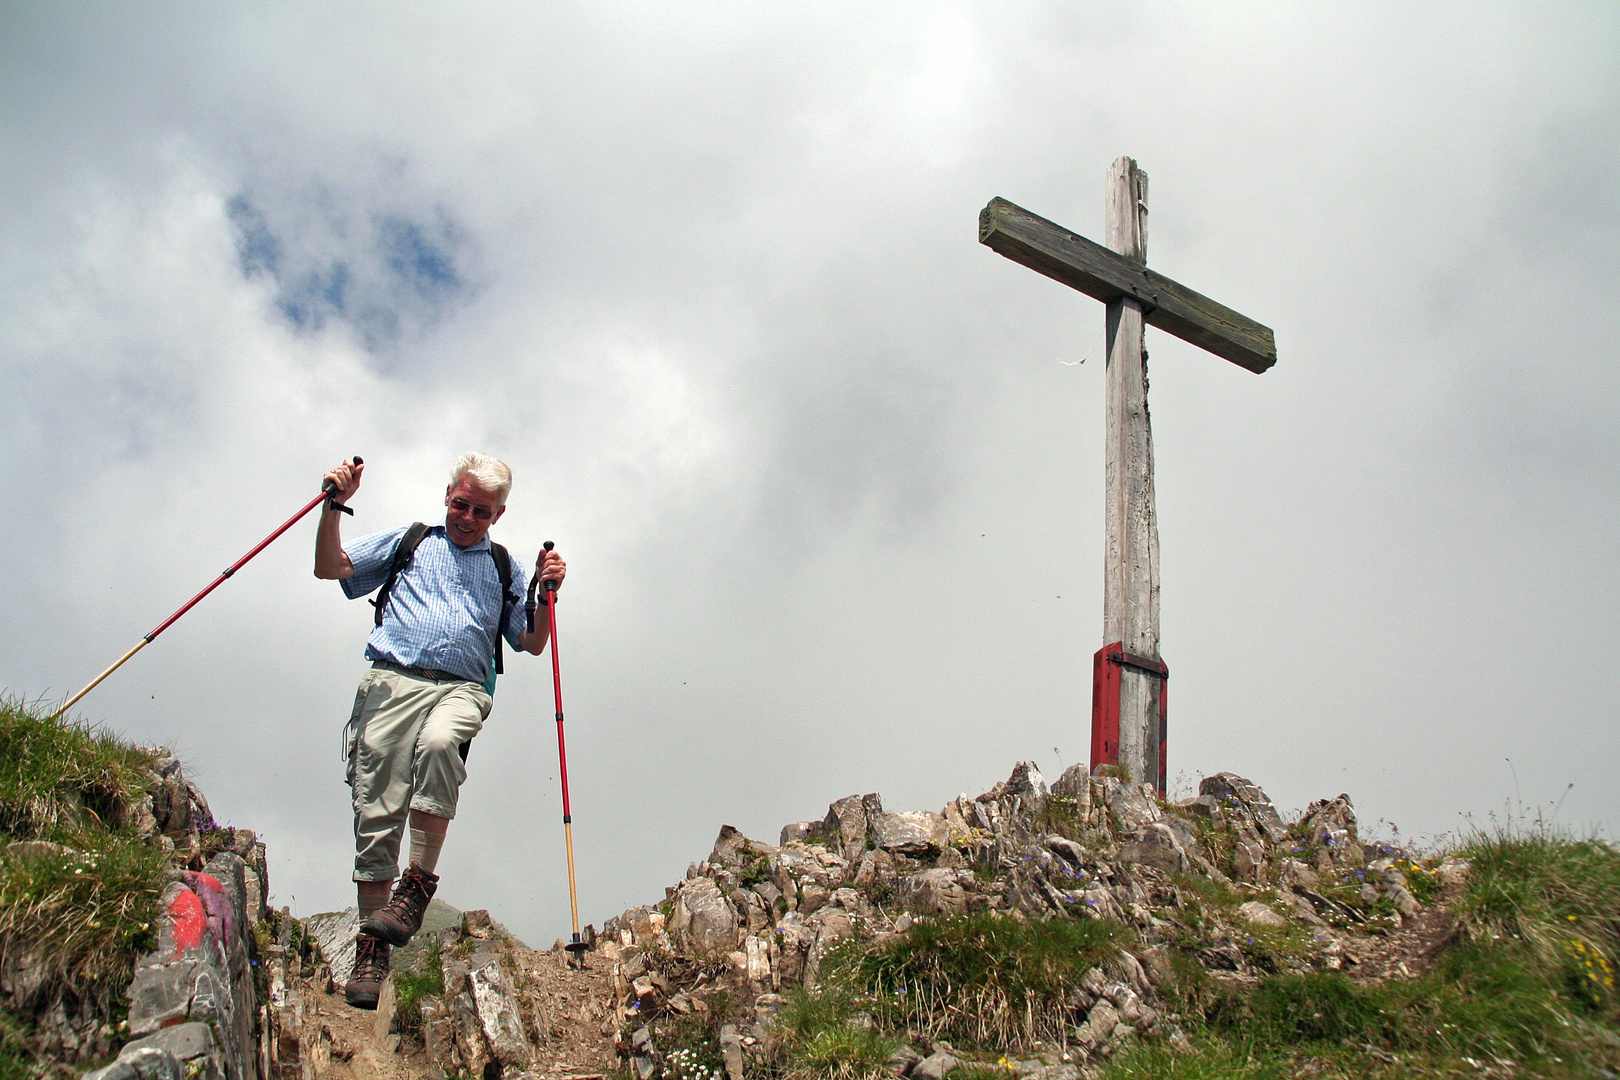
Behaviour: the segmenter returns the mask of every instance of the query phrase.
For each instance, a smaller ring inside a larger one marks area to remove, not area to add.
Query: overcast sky
[[[81,5],[8,3],[0,11],[0,353],[0,686],[56,700],[75,691],[313,495],[323,469],[357,452],[369,465],[346,536],[438,516],[449,460],[477,448],[510,461],[516,487],[495,536],[527,559],[551,538],[570,562],[560,630],[582,919],[658,900],[728,822],[763,840],[850,792],[881,791],[889,809],[935,809],[1034,758],[1050,777],[1089,753],[1090,656],[1102,643],[1103,306],[980,247],[976,213],[996,195],[1101,240],[1107,165],[1128,153],[1150,174],[1150,265],[1275,329],[1280,362],[1260,377],[1150,329],[1173,788],[1225,769],[1253,778],[1285,809],[1347,791],[1370,828],[1426,838],[1537,812],[1581,830],[1620,825],[1620,366],[1620,10],[1611,4]],[[81,703],[84,718],[179,749],[224,822],[258,829],[270,844],[274,900],[304,914],[352,903],[350,821],[338,754],[372,610],[310,575],[314,518],[302,523]],[[539,944],[568,930],[549,662],[510,656],[441,865],[447,901],[484,908]]]

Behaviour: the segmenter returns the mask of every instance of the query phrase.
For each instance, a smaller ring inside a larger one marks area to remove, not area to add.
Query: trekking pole
[[[70,698],[52,715],[51,720],[59,717],[165,630],[316,506],[325,501],[340,512],[352,515],[353,510],[335,501],[336,485],[329,480],[323,483],[322,492],[240,559],[220,574],[216,579],[142,639],[87,685]],[[363,459],[357,455],[352,459],[354,465],[362,465]]]
[[[557,587],[556,582],[548,580],[545,585],[553,675],[563,814],[572,923],[572,939],[564,946],[570,953],[570,965],[584,970],[584,953],[588,947],[581,937],[578,913],[575,868],[571,832],[571,819],[564,733],[564,717],[560,680],[554,600]],[[533,632],[536,606],[536,587],[539,583],[538,575],[530,584],[526,606],[529,633]],[[554,546],[552,541],[545,541],[543,551],[550,552]]]

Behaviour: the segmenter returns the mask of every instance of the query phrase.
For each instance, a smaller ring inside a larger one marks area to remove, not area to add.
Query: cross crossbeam
[[[1141,303],[1146,322],[1258,374],[1265,371],[1277,360],[1273,330],[1151,270],[1145,266],[997,196],[980,213],[980,242],[1010,259],[1107,304],[1126,296]]]

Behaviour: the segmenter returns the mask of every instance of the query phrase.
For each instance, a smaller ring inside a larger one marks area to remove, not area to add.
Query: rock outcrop
[[[1228,772],[1206,778],[1195,798],[1167,804],[1151,788],[1072,767],[1049,787],[1033,762],[1022,762],[1004,782],[978,797],[959,796],[937,812],[886,812],[878,794],[854,795],[833,801],[823,819],[786,825],[775,845],[750,839],[725,825],[708,859],[693,866],[660,906],[634,908],[607,922],[597,949],[613,968],[623,1052],[643,1080],[668,1066],[648,1020],[677,1013],[705,1012],[713,1001],[733,1009],[736,1052],[752,1060],[766,1054],[775,1010],[793,987],[816,985],[828,950],[850,935],[879,942],[923,920],[980,911],[1025,919],[1112,919],[1131,927],[1135,943],[1106,970],[1097,967],[1073,1005],[1068,1044],[1077,1059],[1101,1055],[1125,1038],[1183,1039],[1156,988],[1172,976],[1171,951],[1193,956],[1216,978],[1245,979],[1280,970],[1336,969],[1348,962],[1345,939],[1375,924],[1394,926],[1421,910],[1397,866],[1361,845],[1350,800],[1343,795],[1313,804],[1298,821],[1286,822],[1259,786]],[[926,1078],[949,1071],[959,1059],[948,1052],[910,1052],[911,1060],[892,1062],[898,1074]],[[1208,880],[1229,903],[1215,905],[1190,885]]]
[[[199,1077],[205,1080],[251,1080],[259,1076],[258,993],[255,985],[253,928],[269,915],[264,903],[268,876],[265,847],[251,831],[218,827],[200,789],[186,780],[176,759],[159,757],[149,793],[133,808],[137,829],[174,857],[173,879],[161,897],[156,948],[138,960],[129,989],[128,1033],[131,1037],[112,1064],[87,1075],[87,1080],[132,1080],[155,1077]]]

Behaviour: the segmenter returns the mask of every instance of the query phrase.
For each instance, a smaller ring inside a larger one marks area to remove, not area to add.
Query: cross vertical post
[[[1138,298],[1123,295],[1107,303],[1105,578],[1104,589],[1104,653],[1111,647],[1155,661],[1159,661],[1159,542],[1156,518],[1143,306]],[[1097,710],[1117,715],[1118,742],[1113,760],[1094,760],[1091,765],[1120,764],[1140,783],[1152,783],[1161,788],[1161,699],[1164,680],[1140,667],[1118,664],[1117,678],[1094,682],[1093,727],[1104,721]],[[1107,246],[1136,265],[1146,266],[1148,177],[1130,157],[1121,157],[1110,166],[1107,187]],[[1108,700],[1117,689],[1118,701]]]

